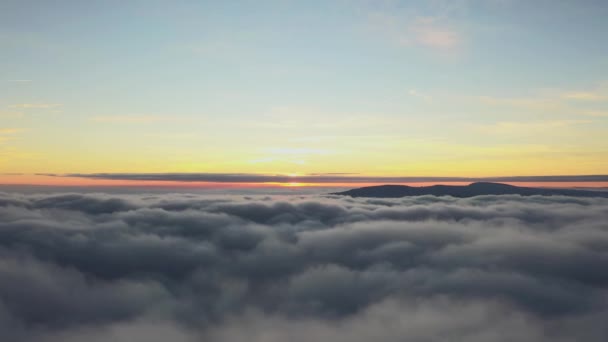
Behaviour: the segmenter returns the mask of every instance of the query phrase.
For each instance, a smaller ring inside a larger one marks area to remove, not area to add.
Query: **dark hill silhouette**
[[[577,197],[601,197],[608,198],[608,192],[604,191],[583,190],[569,189],[543,188],[521,187],[501,183],[481,182],[476,182],[465,186],[443,185],[438,185],[419,187],[415,187],[400,185],[386,185],[363,187],[333,194],[357,197],[400,198],[398,197],[429,195],[440,196],[450,196],[462,198],[471,197],[482,195],[508,195],[508,194],[525,196],[540,195],[546,196],[557,195]]]

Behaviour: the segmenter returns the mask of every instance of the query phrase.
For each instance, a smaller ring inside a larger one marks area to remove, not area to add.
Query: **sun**
[[[304,186],[304,183],[297,181],[297,179],[295,179],[301,175],[297,173],[289,173],[285,175],[289,178],[293,178],[293,181],[288,181],[282,184],[282,186],[289,187],[299,187]]]

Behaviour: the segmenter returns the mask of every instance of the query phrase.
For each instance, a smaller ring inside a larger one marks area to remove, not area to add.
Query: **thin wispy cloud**
[[[96,116],[91,118],[90,120],[95,122],[106,123],[125,123],[129,124],[146,123],[164,122],[171,121],[182,121],[185,119],[176,117],[169,116],[147,115],[112,115],[108,116]]]
[[[17,135],[23,131],[23,129],[19,128],[0,128],[0,144],[2,144],[6,142],[11,141],[15,139]]]
[[[272,156],[274,157],[265,157],[253,159],[248,161],[251,164],[258,164],[271,163],[275,164],[278,163],[282,163],[298,165],[302,165],[306,164],[306,160],[299,158],[292,158],[276,157]]]
[[[429,16],[425,16],[413,15],[407,12],[403,13],[396,11],[394,12],[374,12],[370,14],[370,19],[372,30],[378,34],[382,35],[397,44],[403,47],[419,47],[431,50],[440,53],[445,53],[452,54],[461,50],[467,40],[463,31],[445,15]]]
[[[593,110],[591,111],[585,111],[579,112],[583,115],[585,115],[595,117],[608,117],[608,110],[604,111],[597,110],[593,111]]]
[[[504,182],[595,182],[608,181],[608,175],[564,175],[542,176],[515,176],[493,177],[431,177],[369,176],[357,176],[352,173],[342,173],[307,175],[275,174],[235,173],[97,173],[83,174],[79,173],[65,174],[58,174],[46,173],[38,175],[57,177],[77,177],[81,178],[115,180],[196,182],[243,183],[287,183],[291,182],[312,183],[406,183],[429,182],[472,182],[481,181]]]
[[[444,99],[448,101],[462,101],[469,102],[476,105],[485,105],[494,106],[500,109],[505,109],[512,108],[522,110],[533,111],[537,113],[546,113],[566,115],[578,115],[602,117],[605,110],[598,106],[603,106],[608,100],[608,91],[603,87],[592,88],[575,91],[560,89],[543,89],[529,90],[530,95],[516,97],[480,95],[479,96],[455,95],[445,96]],[[588,106],[596,106],[598,109],[592,109]]]
[[[394,121],[376,113],[370,112],[333,111],[323,108],[299,106],[278,106],[271,108],[256,121],[245,121],[241,124],[252,127],[301,130],[305,127],[310,129],[331,130],[338,128],[367,128],[375,126],[383,126]]]
[[[197,138],[197,135],[196,135],[192,133],[146,133],[148,134],[144,134],[144,136],[149,137],[163,139],[174,140],[172,139],[185,140],[192,140]]]
[[[249,163],[253,164],[272,163],[274,164],[279,163],[302,165],[307,163],[306,157],[324,156],[334,154],[334,150],[322,148],[296,147],[272,147],[268,148],[262,149],[259,157],[249,160]]]
[[[21,112],[1,112],[0,110],[0,118],[9,119],[15,119],[23,117],[23,113]]]
[[[414,23],[407,27],[406,31],[400,40],[401,44],[406,45],[415,44],[434,49],[446,51],[453,51],[460,47],[463,42],[463,38],[460,32],[441,23],[438,18],[428,17],[415,18]]]
[[[562,95],[564,99],[570,100],[585,101],[607,101],[608,99],[608,94],[607,94],[600,92],[586,92],[582,91],[580,92],[572,92],[566,93]]]
[[[52,109],[57,108],[62,106],[62,104],[54,103],[24,103],[20,104],[13,104],[8,106],[9,108],[26,109]]]
[[[541,96],[519,97],[504,97],[488,96],[482,95],[484,96],[473,96],[469,97],[481,104],[505,107],[513,107],[533,109],[542,109],[557,108],[564,105],[559,98],[553,97]]]
[[[429,95],[421,92],[415,89],[410,89],[407,94],[413,97],[419,98],[425,101],[430,101],[432,100],[432,96]]]
[[[10,135],[18,133],[22,131],[23,131],[23,129],[17,128],[2,128],[4,129],[0,129],[0,135]]]
[[[479,128],[487,132],[496,133],[526,133],[542,131],[549,129],[561,129],[559,128],[567,129],[574,126],[593,124],[593,120],[547,120],[545,121],[503,121],[488,125],[480,125]]]
[[[298,147],[292,147],[294,148],[286,147],[277,147],[275,148],[270,148],[263,150],[266,152],[271,154],[288,155],[317,155],[321,154],[323,155],[332,153],[327,149],[318,149]]]

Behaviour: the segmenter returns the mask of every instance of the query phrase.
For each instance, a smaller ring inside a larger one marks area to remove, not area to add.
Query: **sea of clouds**
[[[0,193],[0,342],[136,341],[210,342],[313,341],[480,341],[567,341],[608,342],[608,199],[556,197],[482,196],[465,199],[427,196],[399,199],[356,199],[333,196],[229,196],[192,194]]]

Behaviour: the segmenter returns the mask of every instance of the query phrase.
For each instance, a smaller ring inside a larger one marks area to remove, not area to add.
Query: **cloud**
[[[147,137],[149,137],[163,139],[175,140],[176,139],[181,140],[185,140],[196,139],[197,137],[198,136],[192,133],[150,133],[148,134],[143,134]]]
[[[19,112],[0,112],[0,118],[11,119],[15,119],[23,117],[23,113]]]
[[[113,116],[96,116],[91,118],[91,121],[97,122],[110,123],[134,123],[132,124],[141,123],[150,123],[157,122],[174,121],[178,121],[178,119],[174,117],[165,116],[147,115],[115,115]]]
[[[347,341],[432,341],[455,340],[480,341],[605,341],[608,336],[604,323],[608,315],[608,232],[606,228],[608,200],[596,198],[489,196],[461,199],[428,196],[393,199],[357,199],[328,196],[249,197],[182,194],[85,194],[63,193],[37,194],[0,193],[0,314],[0,339],[8,341],[158,341],[170,339],[176,341],[311,341],[324,340]]]
[[[24,130],[23,129],[17,128],[2,128],[4,129],[0,129],[0,143],[2,143],[6,141],[14,139],[15,135],[16,135]]]
[[[604,83],[585,89],[572,90],[562,89],[537,89],[534,94],[524,97],[506,97],[484,96],[454,96],[457,98],[468,100],[472,100],[476,103],[481,104],[502,107],[511,107],[542,112],[549,111],[554,114],[574,114],[594,116],[603,116],[600,110],[591,110],[587,107],[581,107],[582,103],[587,102],[591,103],[596,102],[603,102],[608,100],[608,88]]]
[[[401,43],[406,44],[414,43],[420,45],[435,49],[444,50],[453,50],[459,47],[462,43],[463,39],[460,33],[453,29],[441,24],[437,18],[427,17],[420,17],[415,19],[413,23],[408,29],[406,35],[402,38]]]
[[[39,174],[44,176],[65,177],[73,177],[95,179],[153,181],[202,182],[253,183],[282,183],[289,182],[312,183],[409,183],[432,182],[474,182],[479,181],[502,182],[595,182],[608,181],[608,175],[563,175],[541,176],[516,176],[472,178],[462,177],[404,177],[360,176],[350,173],[341,173],[298,175],[262,174],[238,173],[103,173],[75,174]],[[261,159],[252,162],[272,161]]]
[[[564,94],[564,98],[570,100],[591,101],[602,101],[607,99],[607,97],[606,96],[595,93],[587,92],[579,92],[575,93],[570,93]]]
[[[434,16],[413,16],[407,13],[398,14],[382,12],[376,12],[370,15],[373,30],[387,37],[395,43],[405,47],[412,46],[425,48],[442,53],[452,53],[458,51],[466,41],[462,31],[453,24],[448,17],[440,15]]]
[[[584,111],[580,114],[594,117],[608,117],[608,111]]]
[[[306,160],[299,158],[288,158],[268,157],[260,157],[262,158],[258,158],[247,161],[252,164],[267,163],[277,162],[290,163],[300,165],[306,164]],[[301,153],[300,156],[302,155]]]
[[[608,100],[608,96],[604,92],[598,91],[579,91],[577,92],[570,92],[562,94],[562,98],[567,100],[586,101],[604,101]]]
[[[432,99],[432,97],[431,96],[420,92],[414,89],[412,89],[408,91],[408,94],[413,97],[416,97],[422,99],[426,101],[431,101]]]
[[[269,148],[264,151],[270,154],[283,155],[319,155],[328,154],[332,152],[325,149],[301,148],[297,148],[282,147],[278,148]]]
[[[323,130],[349,127],[353,128],[381,126],[389,122],[386,118],[381,118],[375,113],[329,111],[322,108],[291,106],[280,106],[271,108],[265,115],[255,121],[248,121],[243,123],[244,125],[265,128],[294,129],[300,131],[303,126]],[[393,119],[390,123],[394,123]]]
[[[485,132],[493,134],[513,133],[528,134],[532,133],[536,134],[547,130],[548,129],[552,129],[557,131],[562,130],[571,130],[574,126],[588,125],[594,122],[591,120],[556,120],[534,121],[503,121],[488,125],[479,125],[478,128]]]
[[[43,104],[37,104],[26,103],[22,104],[17,104],[9,105],[9,108],[30,109],[50,109],[59,107],[63,106],[61,104],[51,103],[47,104],[41,103]]]
[[[0,129],[0,135],[12,135],[18,133],[22,131],[22,129],[12,128],[3,128],[5,129]]]

